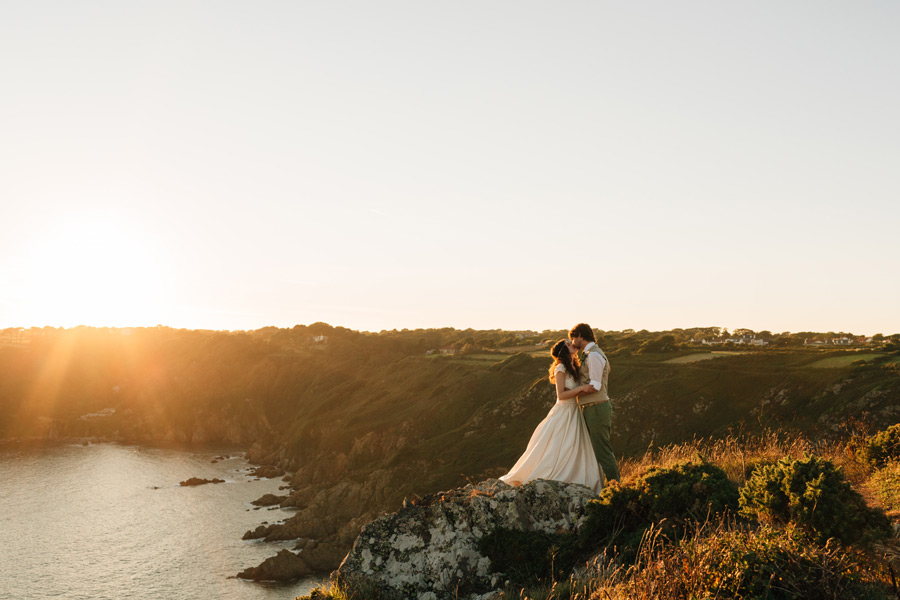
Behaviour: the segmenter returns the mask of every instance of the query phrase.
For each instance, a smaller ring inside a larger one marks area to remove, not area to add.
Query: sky
[[[565,329],[584,321],[601,330],[721,327],[780,331],[900,332],[900,76],[900,4],[888,0],[853,3],[828,1],[424,2],[37,1],[8,3],[0,28],[0,326],[154,326],[233,330],[323,322],[361,330],[443,327],[521,330]]]

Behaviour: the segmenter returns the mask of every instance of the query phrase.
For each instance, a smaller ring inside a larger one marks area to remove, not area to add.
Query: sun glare
[[[23,256],[19,295],[29,303],[28,312],[36,320],[28,325],[49,325],[69,327],[80,325],[105,326],[131,326],[155,324],[163,320],[162,307],[165,291],[161,256],[151,242],[151,237],[134,226],[102,219],[61,224],[36,237],[34,247]]]

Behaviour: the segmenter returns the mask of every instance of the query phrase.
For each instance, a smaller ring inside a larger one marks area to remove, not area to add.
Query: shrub
[[[883,468],[877,470],[872,477],[872,481],[884,508],[891,511],[900,511],[900,460],[888,462]]]
[[[616,546],[623,560],[634,559],[644,533],[655,523],[659,523],[665,535],[677,538],[683,536],[691,523],[704,521],[711,515],[723,514],[738,507],[738,489],[727,477],[723,470],[713,465],[685,463],[666,469],[652,468],[633,484],[626,486],[610,486],[603,489],[599,499],[590,501],[587,508],[588,519],[579,534],[579,545],[585,549],[596,549],[602,546]]]
[[[873,467],[878,468],[884,466],[889,460],[900,459],[900,424],[896,424],[868,438],[862,447],[858,451],[859,458]]]
[[[860,494],[853,490],[840,471],[832,462],[812,456],[801,459],[784,458],[772,465],[759,467],[740,491],[741,513],[762,522],[773,523],[794,523],[805,531],[816,541],[823,542],[831,537],[846,543],[881,537],[890,533],[890,525],[883,512],[868,508]]]

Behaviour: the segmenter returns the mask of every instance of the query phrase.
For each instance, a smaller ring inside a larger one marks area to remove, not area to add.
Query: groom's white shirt
[[[589,353],[589,349],[597,345],[593,342],[589,342],[582,351],[585,353],[585,362],[588,373],[589,382],[595,389],[600,390],[602,386],[601,379],[606,364],[606,360],[601,353]]]

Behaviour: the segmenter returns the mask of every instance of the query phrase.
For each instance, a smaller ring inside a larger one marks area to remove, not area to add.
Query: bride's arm
[[[582,394],[585,393],[590,386],[580,386],[570,390],[565,390],[565,373],[556,373],[556,388],[557,398],[561,400],[567,400]]]

